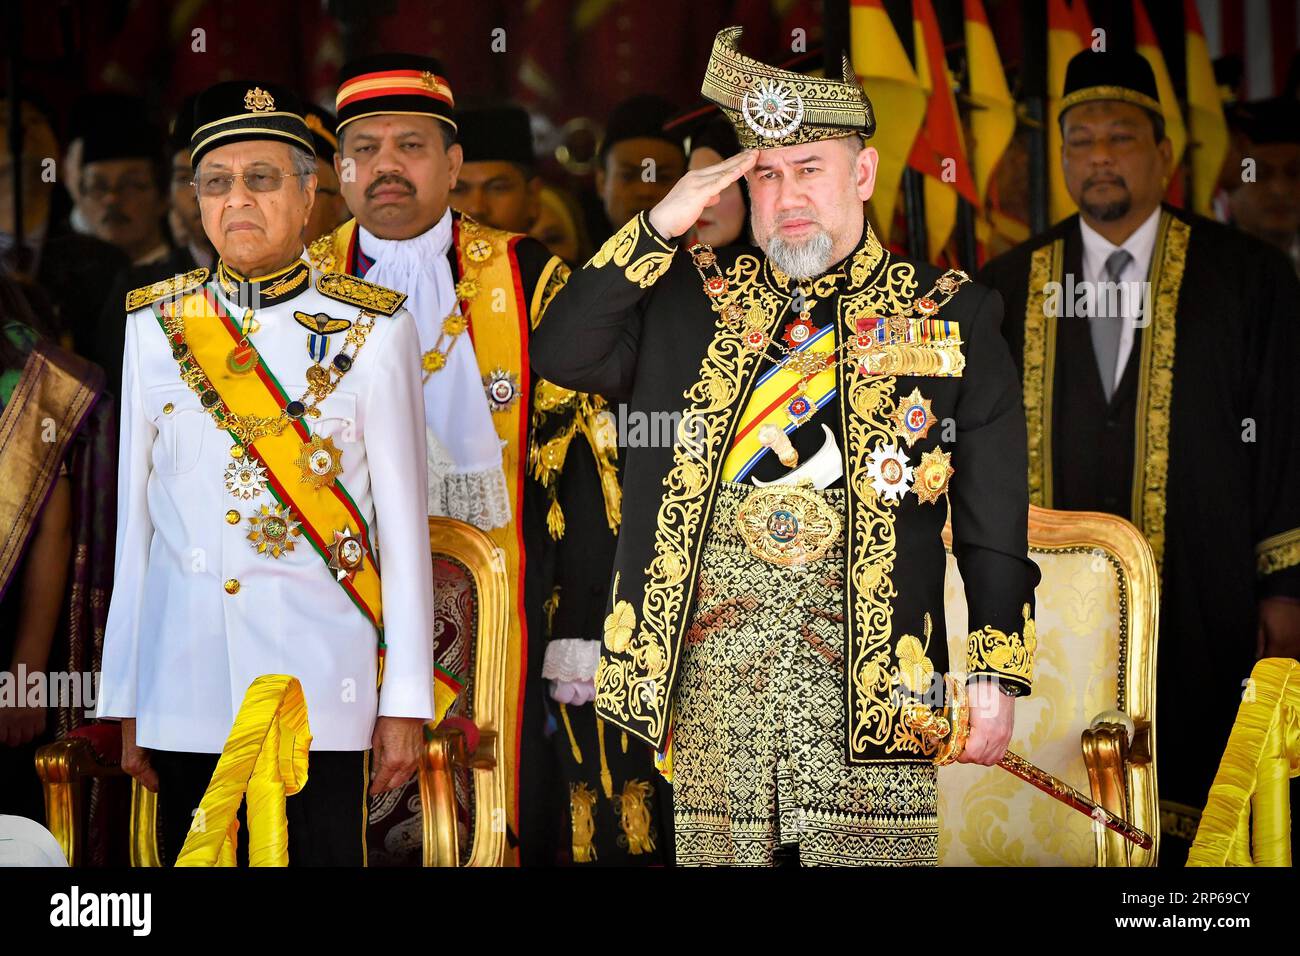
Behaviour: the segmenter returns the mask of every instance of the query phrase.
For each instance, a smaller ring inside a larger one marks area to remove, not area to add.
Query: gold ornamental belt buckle
[[[784,566],[802,565],[820,560],[839,538],[842,528],[840,517],[812,487],[809,481],[795,485],[775,485],[757,489],[748,496],[737,511],[736,520],[738,529],[750,552],[756,557],[768,563]]]

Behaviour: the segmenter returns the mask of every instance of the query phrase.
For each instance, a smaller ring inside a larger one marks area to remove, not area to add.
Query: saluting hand
[[[756,164],[758,154],[756,150],[745,150],[717,164],[685,173],[676,183],[669,192],[648,214],[650,223],[659,234],[669,240],[685,234],[699,219],[704,209],[717,203],[723,190],[739,179]]]

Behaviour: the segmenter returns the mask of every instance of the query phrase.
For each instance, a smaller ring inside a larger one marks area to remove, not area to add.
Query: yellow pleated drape
[[[1188,857],[1187,866],[1291,866],[1289,779],[1300,775],[1300,661],[1268,657],[1255,664]]]
[[[234,866],[238,835],[237,809],[246,797],[250,866],[288,866],[288,827],[285,800],[306,786],[311,737],[302,686],[294,676],[265,674],[250,685],[175,866]]]

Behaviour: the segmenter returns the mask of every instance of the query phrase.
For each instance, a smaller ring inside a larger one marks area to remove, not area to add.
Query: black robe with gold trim
[[[1054,282],[1082,281],[1082,238],[1077,215],[987,265],[978,279],[1001,292],[1006,302],[1005,334],[1021,374],[1028,427],[1031,501],[1054,509],[1107,511],[1129,519],[1148,537],[1162,572],[1157,689],[1157,769],[1165,832],[1187,839],[1203,806],[1256,655],[1257,601],[1272,595],[1300,597],[1300,397],[1294,376],[1300,367],[1299,287],[1287,262],[1276,251],[1225,226],[1166,208],[1160,219],[1150,271],[1152,309],[1147,326],[1138,328],[1128,363],[1110,402],[1102,392],[1087,319],[1047,318],[1047,313],[1076,314],[1053,302]]]
[[[972,628],[980,633],[967,667],[973,674],[996,675],[1021,694],[1029,690],[1032,673],[1032,594],[1039,572],[1028,558],[1024,425],[1014,365],[998,332],[1002,303],[988,290],[966,285],[939,316],[959,326],[965,371],[958,377],[864,376],[852,365],[840,366],[836,404],[847,481],[845,619],[848,623],[846,759],[854,763],[926,760],[930,751],[899,721],[897,644],[904,635],[923,635],[927,613],[934,625],[926,653],[938,672],[948,669],[943,602],[945,553],[940,535],[951,500],[955,548],[967,590]],[[684,632],[691,623],[700,554],[712,515],[724,459],[763,361],[715,317],[689,254],[656,234],[643,213],[616,233],[556,297],[533,339],[533,364],[548,380],[628,401],[627,416],[680,413],[689,439],[673,446],[629,448],[624,487],[624,517],[614,568],[617,584],[597,678],[597,712],[608,721],[662,749],[668,737]],[[814,315],[834,317],[837,337],[854,333],[859,316],[897,314],[930,289],[940,271],[896,258],[884,250],[868,227],[858,248],[816,285]],[[936,446],[951,451],[954,474],[944,503],[924,505],[911,493],[896,503],[875,495],[866,460],[880,446],[899,442],[890,415],[914,387],[930,400],[939,425],[907,452],[913,463]],[[754,250],[718,249],[718,264],[747,313],[761,316],[768,335],[779,338],[798,289]]]

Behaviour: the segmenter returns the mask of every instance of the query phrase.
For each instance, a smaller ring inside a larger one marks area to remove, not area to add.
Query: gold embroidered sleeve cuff
[[[643,289],[650,287],[665,273],[671,264],[677,246],[663,239],[651,225],[646,212],[641,212],[608,239],[583,268],[602,269],[612,266],[622,270],[627,280]]]
[[[1257,568],[1257,575],[1261,577],[1300,565],[1300,529],[1293,529],[1286,532],[1266,538],[1256,546]]]
[[[1036,627],[1027,603],[1022,610],[1023,625],[1022,633],[1006,633],[991,626],[972,632],[968,640],[966,665],[969,678],[995,678],[1014,696],[1026,696],[1031,691],[1036,650]]]

